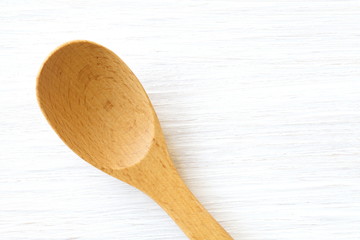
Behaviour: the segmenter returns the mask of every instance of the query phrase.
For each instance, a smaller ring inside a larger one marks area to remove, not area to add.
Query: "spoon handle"
[[[148,157],[132,167],[120,171],[115,174],[110,172],[110,174],[126,182],[142,191],[150,197],[161,206],[183,231],[187,235],[190,240],[234,240],[200,203],[188,188],[178,173],[169,155],[164,142],[161,144],[154,142],[151,153]]]
[[[188,188],[179,175],[176,169],[171,162],[166,156],[165,158],[161,158],[154,162],[152,161],[144,161],[135,167],[127,171],[123,171],[120,179],[127,182],[145,193],[149,196],[161,206],[191,240],[231,240],[233,239],[200,203]]]
[[[178,174],[176,173],[167,178],[163,178],[163,180],[158,186],[161,184],[162,191],[151,197],[168,213],[168,214],[178,225],[188,237],[190,240],[231,240],[233,239],[215,219],[211,215],[200,203],[188,188]]]

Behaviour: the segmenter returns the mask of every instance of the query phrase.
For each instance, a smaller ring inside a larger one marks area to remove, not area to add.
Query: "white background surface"
[[[49,126],[38,108],[35,95],[35,79],[42,62],[59,45],[69,40],[84,39],[95,41],[113,50],[130,66],[145,87],[160,118],[173,160],[192,191],[221,224],[238,240],[292,240],[325,239],[360,240],[360,2],[356,1],[94,1],[2,1],[0,6],[0,239],[9,240],[22,239],[77,239],[81,240],[110,239],[154,240],[165,239],[187,239],[164,212],[144,194],[94,168],[78,157],[65,146]]]

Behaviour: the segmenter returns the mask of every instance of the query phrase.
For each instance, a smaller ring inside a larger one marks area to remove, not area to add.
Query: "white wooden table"
[[[360,1],[118,1],[105,1],[0,1],[0,239],[8,240],[107,239],[144,240],[187,239],[164,212],[144,194],[92,167],[69,150],[51,129],[39,110],[35,95],[35,79],[42,62],[55,47],[69,40],[84,39],[95,41],[111,49],[125,61],[140,79],[152,100],[161,122],[175,163],[189,187],[205,206],[237,240],[360,240]]]

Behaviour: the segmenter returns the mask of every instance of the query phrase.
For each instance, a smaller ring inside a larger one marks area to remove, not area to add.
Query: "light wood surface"
[[[179,173],[196,197],[230,234],[234,239],[245,240],[360,240],[360,234],[360,124],[360,67],[360,5],[357,1],[215,1],[112,1],[38,1],[0,1],[0,239],[13,240],[70,240],[127,239],[136,240],[186,240],[187,238],[167,214],[151,199],[136,189],[100,171],[84,161],[64,145],[43,117],[37,103],[35,93],[35,79],[44,60],[53,49],[65,42],[74,39],[90,39],[111,49],[122,58],[141,81],[155,108],[162,126],[170,154]]]
[[[140,82],[124,62],[114,53],[105,47],[89,41],[78,40],[63,44],[50,55],[43,65],[37,78],[37,97],[41,108],[48,121],[60,137],[72,150],[89,163],[112,176],[125,182],[141,190],[157,202],[173,219],[191,240],[232,240],[229,235],[198,201],[181,179],[169,155],[167,147],[158,118],[148,97]]]

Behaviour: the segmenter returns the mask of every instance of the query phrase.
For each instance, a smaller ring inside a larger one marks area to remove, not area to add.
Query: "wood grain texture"
[[[40,107],[50,124],[59,136],[73,151],[90,164],[114,177],[135,187],[154,199],[173,219],[191,240],[233,240],[228,234],[198,201],[181,179],[170,157],[158,118],[146,93],[138,79],[125,63],[112,51],[96,43],[82,40],[78,40],[64,44],[51,53],[43,65],[37,78],[36,92]]]
[[[0,1],[0,218],[0,238],[12,240],[67,239],[95,240],[100,239],[129,239],[138,240],[187,239],[158,205],[139,191],[95,169],[66,148],[42,117],[35,98],[35,79],[43,61],[52,50],[64,42],[74,39],[91,39],[117,52],[140,79],[156,110],[174,163],[185,182],[205,207],[235,239],[256,240],[360,239],[360,160],[360,80],[360,46],[360,1],[165,1],[89,1],[22,1],[16,2]]]

